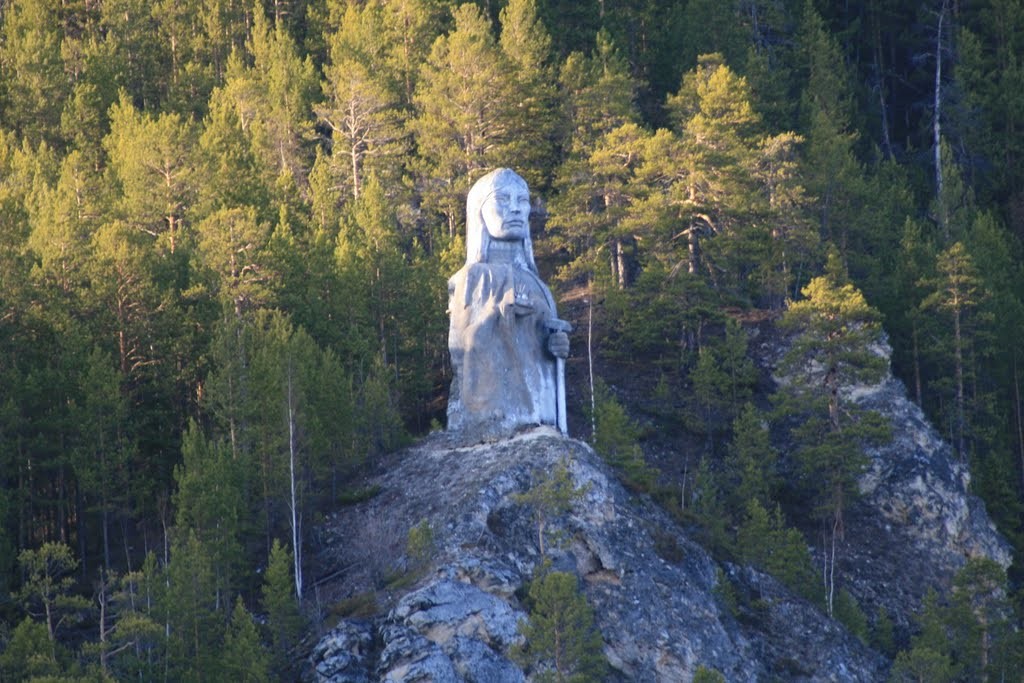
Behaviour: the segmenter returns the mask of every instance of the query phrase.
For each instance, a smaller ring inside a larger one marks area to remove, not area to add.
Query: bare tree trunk
[[[953,318],[954,326],[954,350],[956,394],[956,434],[958,453],[961,460],[965,459],[965,406],[963,360],[960,311],[955,309]]]
[[[594,297],[593,284],[592,277],[588,283],[589,294],[588,301],[588,325],[587,348],[589,380],[590,388],[591,410],[591,440],[596,439],[596,402],[593,363],[593,317]]]
[[[622,242],[621,240],[616,240],[615,244],[616,262],[616,268],[618,276],[618,286],[620,290],[625,288],[626,284],[626,271],[625,254]]]
[[[1024,486],[1024,425],[1022,425],[1021,395],[1017,359],[1014,358],[1013,372],[1014,386],[1014,408],[1016,421],[1018,449],[1021,466],[1021,485]]]
[[[944,238],[947,244],[950,238],[950,233],[948,221],[948,213],[944,197],[944,184],[941,160],[941,109],[942,103],[941,92],[943,37],[944,24],[947,7],[947,0],[943,0],[939,11],[936,37],[933,114],[933,160],[934,164],[936,195],[939,213],[938,217],[943,231]]]
[[[688,234],[688,273],[692,275],[696,274],[699,267],[699,231],[696,225],[691,224]]]
[[[918,340],[918,330],[917,321],[912,322],[913,357],[913,361],[915,385],[915,391],[916,403],[920,408],[923,404],[922,381],[921,377]]]
[[[302,596],[301,543],[296,491],[296,456],[297,446],[296,442],[295,413],[292,374],[292,368],[289,359],[287,396],[289,443],[290,504],[294,573],[296,594],[300,601]]]

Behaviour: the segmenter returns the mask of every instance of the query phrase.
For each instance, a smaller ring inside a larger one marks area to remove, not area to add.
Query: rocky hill
[[[549,524],[565,541],[545,549],[557,569],[575,573],[595,613],[613,680],[689,681],[700,666],[718,671],[729,681],[884,681],[890,663],[808,602],[796,596],[772,578],[749,568],[717,562],[658,506],[627,491],[590,447],[541,427],[501,442],[463,445],[441,432],[394,456],[371,482],[375,496],[337,512],[323,527],[319,564],[329,580],[319,582],[319,603],[334,606],[323,622],[305,674],[312,681],[524,681],[527,677],[511,656],[525,612],[524,591],[541,559],[533,511],[517,497],[544,479],[556,464],[566,458],[573,481],[586,492],[567,513]],[[857,389],[853,398],[892,417],[894,439],[871,453],[871,468],[861,481],[862,496],[852,511],[843,554],[848,587],[868,614],[883,606],[904,634],[927,586],[945,587],[968,556],[984,555],[1008,566],[1009,548],[993,527],[979,501],[966,492],[968,474],[906,396],[901,384],[889,376],[882,384]],[[434,545],[429,566],[415,567],[405,553],[408,530],[429,524]]]

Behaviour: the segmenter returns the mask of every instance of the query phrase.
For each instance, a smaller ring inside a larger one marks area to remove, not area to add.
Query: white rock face
[[[918,406],[908,399],[904,385],[888,372],[879,384],[854,386],[844,392],[844,399],[889,418],[892,429],[892,441],[867,451],[871,464],[859,481],[860,499],[854,502],[847,520],[845,538],[840,547],[840,571],[847,587],[868,615],[883,606],[896,623],[899,636],[907,637],[913,616],[928,589],[948,590],[954,575],[970,557],[987,557],[1007,568],[1012,560],[1010,546],[996,530],[980,499],[968,492],[970,476],[965,464],[957,460],[949,445],[944,442]],[[771,367],[782,355],[785,347],[776,340],[762,340],[759,353]],[[883,341],[871,349],[888,363],[892,348]],[[785,378],[775,377],[782,386]]]

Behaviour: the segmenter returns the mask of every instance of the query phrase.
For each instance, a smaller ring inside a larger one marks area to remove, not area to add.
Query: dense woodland
[[[449,0],[0,0],[0,678],[7,680],[266,680],[292,677],[302,620],[324,613],[304,559],[324,513],[366,493],[354,483],[362,469],[443,419],[446,384],[446,278],[461,266],[465,192],[486,169],[511,165],[528,180],[535,195],[534,243],[557,291],[576,293],[593,325],[592,353],[599,360],[635,359],[654,369],[655,395],[681,388],[685,409],[666,416],[703,444],[683,491],[660,492],[638,446],[643,437],[600,378],[585,389],[596,427],[582,431],[633,485],[674,506],[724,558],[756,564],[797,586],[896,661],[894,678],[974,681],[985,672],[1021,671],[1014,571],[972,562],[952,593],[930,597],[915,636],[895,643],[885,615],[864,614],[842,587],[842,560],[835,555],[866,444],[887,438],[885,420],[844,403],[842,388],[884,372],[872,349],[887,334],[895,371],[972,471],[972,486],[1017,551],[1024,550],[1024,303],[1024,4],[1019,0],[732,0],[486,0],[461,5]],[[792,384],[768,405],[749,405],[757,381],[740,320],[775,318],[795,342],[782,365],[794,374],[825,367],[825,380]],[[811,565],[806,545],[821,546],[827,569]],[[573,355],[588,354],[579,332]]]

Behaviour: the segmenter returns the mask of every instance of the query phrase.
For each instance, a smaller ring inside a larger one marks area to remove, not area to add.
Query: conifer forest
[[[528,180],[533,196],[533,243],[541,270],[576,329],[570,361],[572,436],[588,440],[634,490],[675,507],[719,557],[758,565],[793,586],[812,586],[810,598],[893,660],[893,680],[1021,680],[1024,573],[1024,254],[1024,0],[278,0],[0,0],[0,681],[294,681],[316,599],[309,557],[326,514],[365,495],[360,475],[417,437],[443,427],[448,383],[446,279],[464,263],[465,192],[485,171],[508,165]],[[892,370],[971,473],[971,487],[1016,552],[1014,566],[969,562],[954,591],[929,596],[914,633],[895,642],[881,615],[864,615],[836,579],[826,590],[806,551],[839,533],[869,446],[889,437],[884,417],[842,401],[844,386],[877,380],[887,369],[874,348],[892,346]],[[748,348],[748,329],[767,324],[792,341],[779,366],[795,377],[814,364],[831,363],[825,382],[795,382],[769,396]],[[692,463],[686,481],[666,491],[643,446],[668,424]],[[670,409],[639,421],[615,381],[620,373],[642,373]]]

